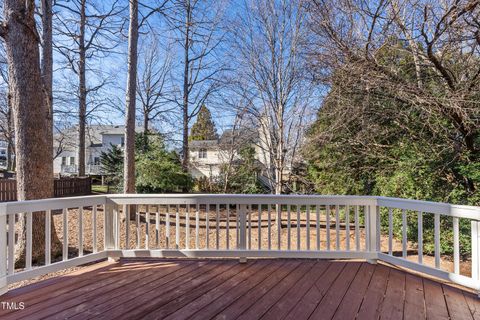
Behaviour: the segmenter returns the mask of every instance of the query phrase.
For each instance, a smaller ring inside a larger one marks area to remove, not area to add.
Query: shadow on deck
[[[125,260],[115,263],[103,262],[88,267],[74,274],[57,277],[11,291],[0,298],[0,319],[40,318],[63,319],[67,318],[80,319],[211,319],[302,319],[374,319],[380,318],[401,319],[478,319],[480,312],[480,300],[472,293],[382,264],[373,265],[363,262],[287,259],[260,259],[241,264],[236,260],[179,260]],[[7,310],[14,305],[18,310]]]

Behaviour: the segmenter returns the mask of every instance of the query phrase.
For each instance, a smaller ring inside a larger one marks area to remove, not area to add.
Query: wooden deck
[[[125,260],[118,263],[100,263],[73,274],[50,279],[12,291],[0,298],[1,302],[16,302],[18,308],[23,302],[24,310],[0,310],[0,319],[66,319],[212,319],[308,319],[423,319],[480,319],[480,302],[474,294],[381,264],[373,265],[362,262],[321,261],[288,259],[250,260],[244,265],[235,260],[211,260]]]

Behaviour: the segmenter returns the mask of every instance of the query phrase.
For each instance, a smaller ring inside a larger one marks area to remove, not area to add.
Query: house
[[[242,146],[251,145],[255,148],[255,157],[258,163],[259,169],[264,169],[266,163],[264,160],[266,157],[265,149],[258,144],[259,136],[257,132],[251,129],[243,129],[237,132],[231,130],[227,130],[223,132],[219,139],[215,140],[195,140],[189,142],[190,173],[194,179],[206,178],[211,179],[217,177],[221,174],[222,166],[232,163],[236,163],[241,159],[238,153]]]
[[[85,155],[85,174],[92,176],[102,176],[102,172],[100,160],[101,153],[109,151],[113,145],[124,147],[124,141],[125,125],[91,125],[86,127],[86,137],[85,142],[86,146]],[[55,154],[54,163],[54,175],[78,175],[78,127],[72,127],[60,133],[55,134],[54,141],[54,150]],[[141,132],[143,128],[136,128],[136,132]]]

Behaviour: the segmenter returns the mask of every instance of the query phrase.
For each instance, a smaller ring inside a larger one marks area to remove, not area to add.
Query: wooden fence
[[[80,178],[66,178],[54,179],[54,198],[62,197],[75,196],[87,195],[91,194],[91,186],[92,182],[90,177],[84,177]],[[0,179],[0,202],[16,201],[17,197],[16,180],[12,179]]]

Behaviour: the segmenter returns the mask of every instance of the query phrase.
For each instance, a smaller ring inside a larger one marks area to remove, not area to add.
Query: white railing
[[[250,257],[315,258],[340,259],[365,259],[371,262],[379,260],[425,273],[475,289],[480,291],[480,207],[461,206],[432,202],[365,196],[286,196],[264,195],[106,195],[0,203],[0,293],[6,292],[8,284],[105,258],[134,257],[237,257],[243,260]],[[453,269],[445,268],[442,263],[449,260],[440,254],[441,227],[452,220]],[[469,220],[471,246],[470,255],[461,254],[459,221]],[[424,234],[429,235],[424,229],[424,220],[434,221],[433,240],[433,255],[423,255]],[[15,244],[25,235],[25,263],[15,266]],[[417,229],[417,248],[407,236],[413,215]],[[47,230],[41,236],[46,245],[38,246],[34,241],[39,239],[37,228]],[[401,221],[401,237],[395,237],[393,224]],[[470,273],[462,266],[471,264]],[[416,259],[412,259],[411,250],[416,251]]]

